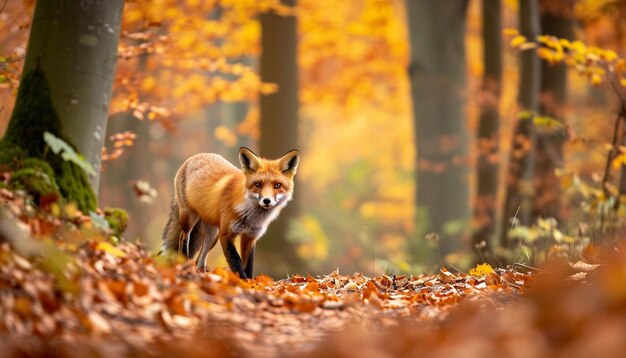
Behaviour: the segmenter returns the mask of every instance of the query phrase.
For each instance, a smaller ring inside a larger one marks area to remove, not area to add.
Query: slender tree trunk
[[[152,122],[147,120],[141,121],[127,112],[112,117],[108,127],[107,136],[125,131],[131,131],[137,135],[132,147],[125,150],[124,154],[120,158],[104,164],[104,169],[102,173],[102,184],[100,188],[100,202],[102,207],[113,207],[126,209],[131,219],[125,233],[125,237],[133,239],[137,238],[141,239],[154,212],[154,208],[148,204],[140,201],[137,195],[133,194],[131,183],[137,180],[142,180],[156,186],[155,178],[157,178],[153,160],[154,156],[150,149],[150,137],[149,130]]]
[[[620,107],[618,111],[619,120],[621,125],[621,132],[620,134],[621,138],[621,145],[626,147],[626,101],[620,100]],[[622,164],[620,170],[620,175],[618,191],[620,197],[626,194],[626,165]],[[615,207],[617,209],[619,209],[621,200],[617,200]]]
[[[260,16],[262,33],[261,37],[262,51],[260,62],[260,69],[261,79],[265,82],[278,84],[278,91],[268,95],[261,95],[260,102],[260,127],[259,154],[268,158],[278,158],[290,150],[298,148],[298,69],[296,60],[297,44],[296,18],[292,16],[281,16],[274,13],[265,13]],[[283,210],[277,220],[270,225],[262,243],[257,247],[257,253],[266,258],[261,262],[273,262],[272,267],[260,268],[264,272],[271,270],[274,275],[283,275],[288,272],[287,267],[298,267],[302,264],[295,253],[295,249],[287,238],[289,222],[297,217],[298,209],[298,186],[296,182],[294,200]],[[295,5],[295,0],[289,0],[282,3],[291,6]]]
[[[482,0],[482,9],[483,60],[485,68],[483,78],[481,98],[481,112],[478,127],[477,196],[474,211],[475,230],[473,234],[472,244],[477,245],[484,241],[487,246],[481,250],[490,251],[492,241],[496,231],[496,211],[498,186],[499,154],[499,105],[502,70],[502,57],[501,4],[500,0]]]
[[[516,123],[512,139],[513,143],[508,165],[506,181],[506,191],[501,240],[502,246],[507,246],[508,240],[508,230],[513,219],[523,225],[530,225],[532,216],[532,204],[533,190],[532,186],[534,174],[536,142],[536,134],[532,116],[537,112],[539,103],[540,75],[541,66],[538,57],[533,49],[520,52],[520,80],[518,100],[521,114]],[[526,0],[520,2],[520,9],[519,18],[521,34],[530,39],[535,39],[540,33],[539,13],[537,0]]]
[[[41,68],[50,86],[50,93],[53,105],[60,118],[64,133],[92,165],[98,174],[89,178],[94,192],[98,190],[101,152],[105,137],[110,98],[117,60],[117,51],[124,0],[69,0],[47,1],[37,1],[34,15],[23,74],[29,73],[37,67]]]
[[[440,248],[443,255],[461,247],[459,239],[445,230],[445,225],[468,220],[470,215],[469,205],[468,168],[465,162],[469,151],[469,136],[464,109],[466,84],[464,35],[467,1],[406,0],[412,59],[409,71],[413,109],[415,134],[417,149],[417,188],[416,193],[417,210],[428,219],[428,231],[440,233]]]
[[[563,167],[563,148],[566,138],[566,133],[564,127],[556,128],[545,128],[537,127],[537,151],[535,167],[535,195],[533,209],[533,218],[542,217],[553,217],[560,220],[559,209],[560,187],[558,179],[555,174],[555,169]],[[567,94],[567,69],[564,64],[552,65],[545,61],[541,62],[540,114],[550,116],[563,124],[562,114]],[[569,0],[561,1],[558,9],[551,9],[549,0],[541,0],[540,4],[542,33],[546,35],[552,35],[560,38],[573,39],[573,2]]]

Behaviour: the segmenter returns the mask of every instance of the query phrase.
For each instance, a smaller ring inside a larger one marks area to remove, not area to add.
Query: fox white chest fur
[[[287,201],[270,209],[265,209],[259,206],[255,201],[248,200],[234,208],[240,215],[240,219],[231,224],[231,231],[238,234],[244,234],[256,237],[258,239],[263,236],[270,222],[275,220],[282,209],[286,205]]]

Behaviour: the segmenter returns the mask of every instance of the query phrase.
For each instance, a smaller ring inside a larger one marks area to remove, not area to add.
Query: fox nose
[[[271,199],[267,198],[263,199],[263,204],[266,205],[270,205],[271,203]]]

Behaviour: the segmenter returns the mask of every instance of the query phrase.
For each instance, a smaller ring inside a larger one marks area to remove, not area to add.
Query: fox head
[[[296,173],[299,162],[299,153],[296,149],[288,152],[279,159],[271,160],[258,157],[254,152],[247,148],[241,147],[239,151],[239,158],[241,163],[241,167],[246,177],[246,191],[248,199],[256,201],[262,208],[267,209],[286,204],[291,199],[293,191],[293,179]]]

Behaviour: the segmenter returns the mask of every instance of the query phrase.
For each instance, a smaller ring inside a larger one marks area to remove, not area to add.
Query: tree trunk
[[[477,194],[474,215],[475,230],[473,234],[472,244],[479,245],[482,241],[487,245],[481,250],[489,252],[496,230],[496,211],[498,184],[499,156],[499,105],[502,70],[502,57],[501,4],[500,0],[482,0],[482,9],[483,60],[485,68],[483,76],[481,110],[478,127]]]
[[[77,204],[84,212],[95,209],[97,188],[99,179],[100,157],[105,135],[109,102],[117,57],[117,48],[124,0],[89,0],[77,1],[61,0],[57,1],[38,1],[35,8],[26,59],[15,105],[7,130],[0,144],[3,154],[0,160],[6,162],[5,157],[13,156],[12,163],[30,156],[48,161],[54,170],[55,180],[64,196]],[[47,131],[62,139],[84,155],[96,170],[96,175],[88,179],[84,171],[74,164],[50,153],[42,135]]]
[[[124,235],[129,238],[149,239],[143,237],[147,226],[154,215],[154,208],[148,204],[140,201],[138,196],[134,194],[131,185],[134,181],[143,180],[154,186],[158,183],[154,182],[158,176],[155,172],[154,160],[155,156],[150,149],[150,137],[149,130],[153,122],[147,120],[141,121],[136,118],[128,111],[112,117],[108,126],[107,136],[126,131],[131,131],[137,135],[131,148],[127,148],[120,158],[104,164],[104,169],[102,173],[102,184],[100,188],[100,203],[102,207],[109,207],[122,208],[127,211],[131,219]]]
[[[417,210],[425,215],[428,221],[428,230],[440,233],[440,250],[445,254],[460,248],[460,240],[445,229],[446,224],[460,223],[469,219],[468,167],[465,162],[468,156],[469,136],[464,109],[466,84],[464,35],[467,1],[407,0],[408,20],[412,58],[409,73],[411,85],[415,134],[417,149],[417,188],[416,193]]]
[[[268,95],[260,95],[260,126],[259,155],[269,158],[278,158],[290,150],[298,148],[298,71],[296,59],[297,45],[296,18],[292,16],[281,16],[274,13],[265,13],[260,16],[262,33],[261,38],[262,52],[260,60],[260,72],[262,81],[278,84],[278,91]],[[262,242],[257,248],[257,254],[265,258],[257,262],[269,262],[273,263],[272,267],[261,267],[261,272],[270,272],[276,275],[283,275],[288,271],[288,267],[301,267],[302,264],[295,253],[295,248],[287,238],[289,222],[296,218],[298,211],[298,186],[296,182],[294,200],[282,211],[277,220],[270,224]],[[283,3],[292,6],[296,4],[294,0],[283,1]]]
[[[547,128],[537,127],[537,148],[534,185],[535,195],[533,209],[533,218],[544,217],[552,217],[560,220],[559,210],[560,188],[559,181],[555,174],[555,169],[563,167],[563,148],[566,138],[565,128]],[[563,124],[563,109],[566,100],[567,78],[567,68],[564,64],[552,65],[545,61],[541,61],[541,79],[539,112],[541,115],[550,116]],[[542,34],[573,40],[573,4],[571,0],[559,1],[559,9],[552,9],[551,4],[554,0],[540,0],[540,4]]]
[[[525,50],[520,53],[520,79],[518,99],[521,114],[517,120],[512,139],[513,143],[508,165],[506,181],[506,191],[501,240],[502,246],[508,246],[508,231],[511,225],[511,220],[515,219],[519,224],[530,225],[532,216],[533,179],[535,163],[536,135],[533,118],[538,109],[538,101],[540,85],[540,64],[539,59],[534,50]],[[537,0],[527,0],[521,2],[519,15],[520,33],[528,39],[535,39],[540,33],[539,13],[537,4]]]
[[[110,98],[117,60],[117,51],[124,0],[60,0],[58,1],[37,1],[23,73],[28,73],[40,66],[49,83],[52,102],[60,118],[63,131],[96,170],[97,175],[90,178],[92,188],[97,192],[99,177],[101,152],[105,137]]]

